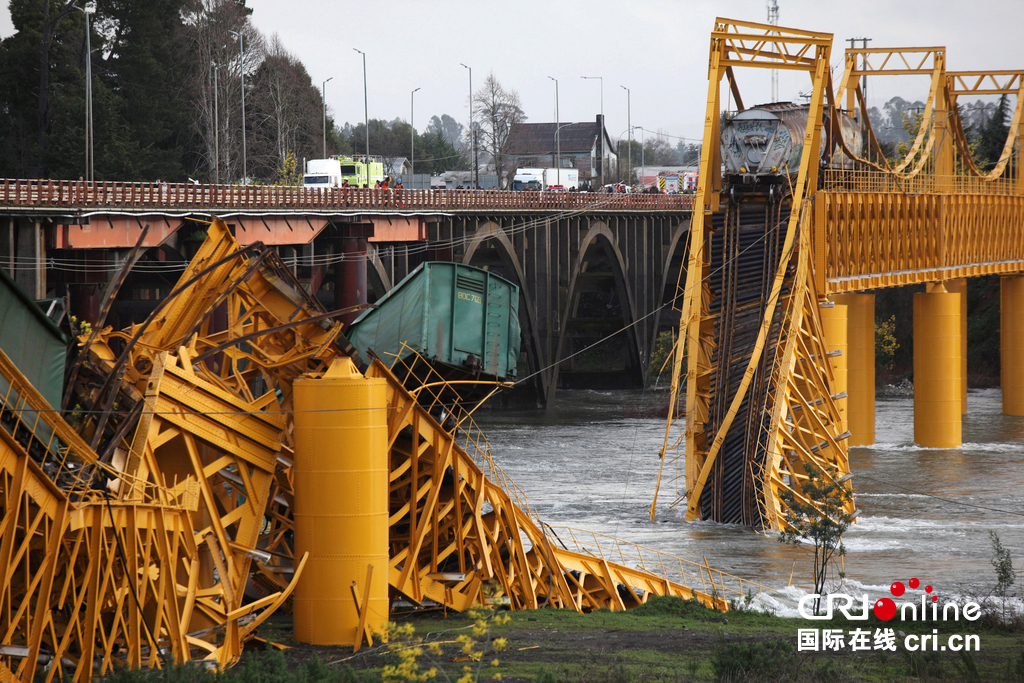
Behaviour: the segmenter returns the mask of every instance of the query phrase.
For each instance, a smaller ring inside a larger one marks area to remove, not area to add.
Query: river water
[[[881,595],[893,581],[916,577],[942,595],[987,594],[995,583],[989,530],[994,530],[1019,564],[1024,545],[1024,418],[1001,415],[1001,391],[989,389],[968,392],[968,412],[963,421],[963,446],[958,449],[928,449],[913,445],[913,397],[879,398],[876,403],[876,445],[849,450],[860,518],[845,537],[848,592]],[[782,590],[788,595],[778,613],[794,613],[795,599],[811,586],[809,551],[780,544],[775,534],[758,534],[740,526],[685,521],[683,505],[671,510],[672,493],[662,490],[654,523],[648,516],[664,429],[664,419],[641,417],[666,400],[663,393],[621,391],[563,391],[546,411],[490,411],[478,419],[491,443],[495,459],[525,493],[542,520],[554,526],[571,526],[607,534],[701,563],[705,557],[712,567]]]

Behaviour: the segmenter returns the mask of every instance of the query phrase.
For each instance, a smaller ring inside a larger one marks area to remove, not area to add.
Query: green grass
[[[599,611],[585,616],[566,610],[511,611],[508,624],[491,626],[491,636],[509,639],[506,652],[485,654],[479,681],[488,681],[499,671],[503,681],[618,683],[781,681],[839,683],[854,681],[1024,681],[1024,630],[1019,623],[1003,625],[990,618],[971,623],[881,622],[872,616],[868,621],[849,622],[842,618],[813,622],[742,611],[719,613],[673,598],[653,598],[645,605],[628,612]],[[134,672],[117,674],[117,683],[192,683],[368,683],[379,680],[382,667],[398,659],[378,643],[353,655],[350,648],[310,647],[292,640],[290,616],[276,615],[258,631],[261,637],[288,646],[283,652],[247,650],[240,665],[220,675],[205,672],[179,673],[165,680],[159,673]],[[937,627],[941,635],[975,633],[981,637],[981,650],[964,657],[953,652],[920,653],[867,651],[799,652],[795,649],[798,628],[841,629],[891,627],[907,634],[929,634]],[[411,614],[398,619],[414,625],[416,634],[428,641],[451,641],[470,630],[471,622],[465,615],[436,611]],[[435,681],[456,681],[465,663],[450,661],[460,654],[458,644],[444,643],[444,653],[432,663],[442,669]],[[501,662],[496,669],[488,665],[495,656]]]

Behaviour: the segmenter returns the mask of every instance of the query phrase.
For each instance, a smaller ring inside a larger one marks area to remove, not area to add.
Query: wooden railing
[[[396,212],[435,212],[491,210],[564,211],[679,211],[692,209],[693,194],[672,194],[507,191],[503,190],[448,190],[282,187],[278,186],[204,185],[173,183],[128,183],[124,182],[4,179],[0,181],[0,207],[67,208],[77,210],[131,210],[235,212],[299,212],[356,212],[365,210]]]

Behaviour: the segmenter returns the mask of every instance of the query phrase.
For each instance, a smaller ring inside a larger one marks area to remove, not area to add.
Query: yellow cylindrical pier
[[[947,448],[958,447],[962,444],[961,421],[961,357],[960,293],[947,291],[941,282],[928,286],[927,292],[914,294],[914,423],[915,443],[921,446]]]
[[[374,631],[382,630],[389,617],[388,590],[388,469],[386,380],[365,378],[348,358],[336,360],[322,378],[303,378],[294,382],[295,427],[294,508],[296,557],[308,551],[310,555],[294,596],[294,637],[309,644],[352,646],[362,641],[361,622]],[[367,573],[372,565],[372,574],[367,588]]]
[[[1024,416],[1024,276],[1003,276],[1000,283],[1000,333],[1001,379],[1003,402],[1003,413],[1007,415]]]
[[[835,301],[846,305],[849,358],[847,362],[848,377],[847,381],[848,401],[848,428],[851,433],[849,446],[869,446],[875,442],[875,317],[874,294],[854,293],[833,297]]]
[[[954,280],[946,281],[945,286],[949,292],[955,292],[960,294],[960,315],[961,369],[961,414],[966,416],[967,410],[967,282],[966,277]]]
[[[832,307],[824,307],[820,308],[826,347],[829,352],[840,351],[839,355],[831,356],[829,359],[833,369],[834,381],[832,388],[833,395],[848,393],[848,308],[846,304],[836,301]],[[848,398],[843,397],[835,400],[841,416],[840,432],[848,431]]]

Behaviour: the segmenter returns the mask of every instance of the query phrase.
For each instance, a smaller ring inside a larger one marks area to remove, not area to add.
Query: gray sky
[[[706,97],[709,38],[715,16],[762,22],[766,19],[765,0],[547,0],[385,0],[378,2],[327,0],[249,0],[254,24],[268,36],[278,32],[287,49],[303,61],[317,86],[328,77],[327,101],[338,123],[363,121],[362,62],[354,47],[367,52],[369,117],[387,119],[410,116],[410,92],[416,87],[415,125],[420,131],[432,115],[447,113],[467,123],[468,73],[459,62],[472,66],[474,89],[492,72],[505,87],[517,89],[530,122],[554,121],[554,84],[547,77],[559,78],[560,121],[592,120],[600,109],[600,83],[580,76],[603,76],[604,110],[611,137],[625,137],[627,104],[623,85],[631,89],[633,125],[694,139],[700,138]],[[847,37],[871,37],[870,47],[946,46],[948,70],[1024,68],[1021,32],[1024,21],[1024,0],[845,0],[779,0],[781,26],[834,33],[833,76],[839,77]],[[878,106],[893,95],[924,99],[927,79],[889,77],[870,80],[869,100]],[[746,105],[770,100],[770,71],[744,70],[738,76]],[[810,85],[807,75],[779,72],[779,98],[793,100]],[[13,32],[8,11],[0,11],[0,37]]]

